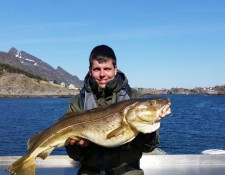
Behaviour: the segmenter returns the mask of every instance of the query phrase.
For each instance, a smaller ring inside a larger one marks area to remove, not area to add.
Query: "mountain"
[[[55,84],[51,84],[45,81],[34,78],[29,77],[24,74],[18,73],[9,73],[5,71],[0,77],[0,98],[5,97],[71,97],[79,93],[79,90],[70,90],[69,88],[63,87],[60,85]]]
[[[46,80],[51,81],[55,81],[60,84],[60,83],[64,82],[66,85],[73,84],[77,87],[79,87],[79,88],[83,86],[83,81],[79,80],[80,79],[76,76],[72,75],[59,66],[55,69],[51,66],[45,62],[38,58],[24,51],[18,51],[16,48],[12,47],[8,52],[8,53],[0,51],[0,63],[7,64],[14,67],[18,68],[36,76],[38,76]]]

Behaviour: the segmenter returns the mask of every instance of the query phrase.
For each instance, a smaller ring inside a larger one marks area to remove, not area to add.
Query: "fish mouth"
[[[171,103],[169,100],[168,103],[165,105],[163,107],[160,112],[160,116],[161,118],[169,114],[171,114],[171,110],[170,107]]]

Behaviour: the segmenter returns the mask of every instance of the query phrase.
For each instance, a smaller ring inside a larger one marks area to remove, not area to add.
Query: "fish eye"
[[[155,101],[149,101],[149,106],[154,106],[155,105]]]

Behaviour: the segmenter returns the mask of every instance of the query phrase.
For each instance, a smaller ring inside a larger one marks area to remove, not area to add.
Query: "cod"
[[[17,160],[8,168],[5,170],[12,175],[35,175],[35,161],[37,157],[44,159],[57,147],[65,146],[69,138],[78,139],[83,138],[104,147],[117,147],[133,140],[139,132],[146,133],[150,133],[156,131],[160,126],[160,120],[167,115],[171,113],[170,107],[171,103],[169,99],[153,99],[142,98],[138,99],[132,99],[124,101],[102,108],[98,108],[79,113],[73,112],[64,115],[61,120],[58,121],[48,128],[30,138],[28,142],[28,153]]]

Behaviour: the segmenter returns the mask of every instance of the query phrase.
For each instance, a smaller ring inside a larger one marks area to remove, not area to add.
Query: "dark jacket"
[[[159,142],[158,135],[158,131],[148,134],[139,133],[135,139],[129,143],[123,145],[115,148],[107,148],[97,145],[93,143],[86,147],[82,147],[75,145],[74,146],[70,145],[66,146],[67,152],[70,157],[84,165],[96,168],[100,168],[107,169],[117,167],[123,163],[131,163],[139,161],[141,157],[143,152],[149,152],[153,150],[157,146]],[[74,97],[69,105],[68,112],[75,111],[84,111],[85,105],[85,94],[91,94],[94,98],[95,103],[99,106],[105,106],[124,100],[128,98],[138,98],[142,96],[140,92],[132,88],[128,85],[128,81],[126,77],[122,72],[118,71],[118,72],[114,80],[110,81],[106,86],[104,90],[100,89],[95,81],[88,75],[85,77],[84,86],[81,90],[80,94]],[[118,94],[124,94],[124,97],[118,97]],[[88,103],[93,103],[93,100],[90,102]]]

